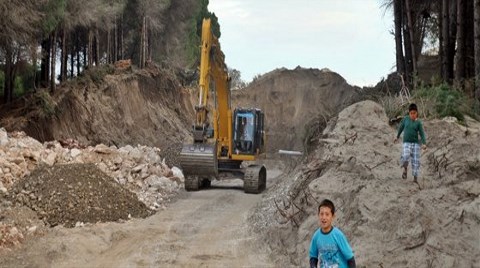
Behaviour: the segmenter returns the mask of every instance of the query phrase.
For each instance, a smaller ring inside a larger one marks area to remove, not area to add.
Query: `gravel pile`
[[[38,213],[39,217],[47,224],[51,226],[62,225],[70,227],[86,222],[91,223],[124,220],[131,218],[144,218],[154,213],[144,203],[140,202],[135,194],[122,187],[93,164],[66,164],[51,166],[41,166],[24,179],[13,185],[10,196],[12,202],[17,202],[27,206]]]

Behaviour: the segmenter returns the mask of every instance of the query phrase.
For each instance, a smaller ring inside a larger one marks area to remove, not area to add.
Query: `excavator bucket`
[[[180,154],[180,164],[184,173],[185,177],[190,176],[198,176],[207,178],[210,177],[216,177],[218,174],[218,163],[216,153],[216,146],[211,144],[203,143],[195,143],[191,144],[184,144],[182,150]]]

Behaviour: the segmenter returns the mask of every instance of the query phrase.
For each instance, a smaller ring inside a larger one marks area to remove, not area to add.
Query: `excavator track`
[[[186,144],[184,145],[180,154],[180,162],[185,178],[185,189],[188,191],[198,191],[204,178],[217,177],[218,175],[218,163],[216,155],[216,146],[214,145],[202,143],[196,144]]]
[[[249,193],[258,194],[262,192],[262,191],[266,189],[266,170],[265,166],[261,165],[251,165],[246,168],[244,176],[244,189],[245,193]]]

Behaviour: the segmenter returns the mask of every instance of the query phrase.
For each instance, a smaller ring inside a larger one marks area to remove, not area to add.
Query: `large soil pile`
[[[132,217],[141,218],[151,215],[152,211],[148,209],[144,203],[140,202],[135,194],[125,189],[100,170],[93,164],[67,164],[49,167],[45,166],[38,168],[29,176],[18,182],[12,189],[11,198],[37,212],[43,220],[51,226],[61,225],[72,227],[79,223],[91,223],[111,221],[116,221],[122,219],[126,220]]]
[[[324,197],[333,200],[338,209],[335,223],[346,233],[356,254],[357,264],[368,267],[473,267],[480,262],[480,183],[480,144],[480,122],[467,118],[467,127],[451,119],[425,121],[429,149],[421,156],[422,174],[419,183],[414,183],[410,172],[407,180],[402,180],[399,160],[401,145],[392,143],[397,131],[389,125],[383,107],[371,101],[363,101],[348,107],[329,123],[323,134],[317,137],[321,146],[294,172],[270,188],[263,203],[251,217],[254,228],[279,256],[278,263],[292,263],[298,267],[308,263],[308,250],[311,236],[318,226],[316,212],[318,204]]]
[[[307,69],[299,67],[293,70],[284,69],[277,69],[260,77],[249,85],[246,89],[233,91],[233,107],[256,107],[261,109],[265,112],[266,118],[267,147],[269,152],[275,152],[281,149],[303,151],[305,139],[309,139],[311,126],[324,125],[329,118],[337,113],[342,109],[356,100],[358,95],[358,88],[350,86],[340,75],[327,69]]]

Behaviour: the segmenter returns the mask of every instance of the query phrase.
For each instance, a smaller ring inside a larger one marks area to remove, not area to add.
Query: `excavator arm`
[[[225,57],[222,51],[217,37],[211,32],[211,19],[204,19],[202,26],[201,60],[200,65],[199,94],[198,99],[198,103],[195,107],[196,115],[194,129],[194,141],[197,143],[206,143],[208,136],[208,128],[213,127],[213,137],[218,143],[219,150],[227,146],[230,153],[231,145],[230,139],[231,135],[231,119],[232,115],[231,108],[231,96],[229,86],[229,80],[227,67],[225,63]],[[212,91],[214,93],[214,107],[210,109],[208,102]],[[213,126],[210,125],[208,114],[212,109],[212,122]],[[215,88],[211,90],[210,86],[213,84]]]

